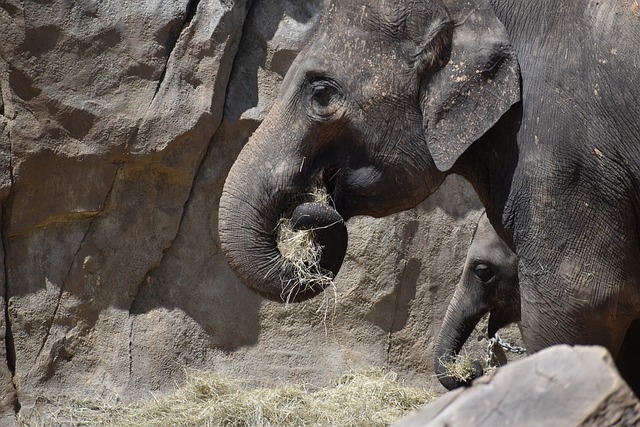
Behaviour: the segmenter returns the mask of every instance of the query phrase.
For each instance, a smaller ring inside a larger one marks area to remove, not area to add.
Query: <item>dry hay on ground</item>
[[[344,374],[331,386],[312,391],[303,386],[287,386],[271,389],[248,389],[235,382],[216,374],[193,372],[188,373],[185,384],[173,393],[154,400],[127,404],[73,397],[59,397],[49,402],[52,409],[45,424],[32,424],[24,420],[23,426],[92,426],[135,427],[172,426],[176,427],[197,426],[269,427],[318,426],[387,426],[434,398],[435,394],[424,389],[407,387],[398,382],[395,373],[375,369]]]

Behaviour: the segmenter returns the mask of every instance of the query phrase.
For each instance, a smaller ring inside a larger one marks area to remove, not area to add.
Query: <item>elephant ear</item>
[[[444,172],[450,169],[463,152],[493,126],[510,107],[520,100],[520,77],[518,63],[504,27],[495,15],[488,1],[465,2],[445,0],[444,4],[454,24],[449,61],[436,72],[422,72],[421,105],[428,148],[438,169]]]

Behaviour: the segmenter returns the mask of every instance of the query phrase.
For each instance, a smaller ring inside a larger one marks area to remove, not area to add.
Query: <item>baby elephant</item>
[[[520,298],[516,255],[497,234],[484,213],[479,220],[467,256],[462,275],[447,310],[435,347],[435,361],[436,373],[441,383],[449,390],[467,384],[452,377],[444,365],[454,359],[482,317],[489,311],[488,334],[492,338],[499,329],[509,324],[520,320]],[[477,362],[474,367],[474,376],[482,375],[482,369]]]

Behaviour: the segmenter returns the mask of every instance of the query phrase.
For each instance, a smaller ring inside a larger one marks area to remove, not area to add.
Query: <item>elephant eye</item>
[[[331,101],[332,93],[331,87],[326,84],[318,82],[312,85],[311,94],[312,100],[318,105],[323,107],[327,107]]]
[[[477,278],[481,281],[486,283],[494,277],[494,273],[489,265],[482,263],[478,263],[473,267],[473,271]]]
[[[309,112],[311,116],[317,120],[323,121],[327,120],[339,109],[342,104],[343,97],[338,88],[337,84],[333,81],[326,78],[322,78],[310,82],[308,87],[309,101]]]

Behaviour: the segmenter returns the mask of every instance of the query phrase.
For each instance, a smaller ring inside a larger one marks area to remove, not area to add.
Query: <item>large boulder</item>
[[[438,193],[413,210],[382,219],[358,218],[349,221],[350,247],[335,288],[315,300],[287,306],[263,300],[240,284],[226,265],[217,236],[217,206],[225,176],[239,151],[266,114],[290,65],[318,17],[322,1],[179,0],[168,2],[123,0],[119,2],[8,0],[0,6],[0,285],[0,412],[13,421],[16,409],[24,417],[45,412],[46,396],[76,393],[104,396],[139,397],[175,386],[187,368],[219,370],[257,384],[301,380],[321,386],[346,369],[372,365],[389,367],[410,383],[438,385],[433,376],[433,341],[460,269],[481,206],[469,185],[460,178],[449,178]]]
[[[552,347],[501,368],[492,375],[474,381],[471,387],[458,389],[446,394],[400,422],[393,427],[498,426],[591,426],[595,427],[612,426],[640,426],[640,403],[632,391],[620,376],[608,351],[602,347],[561,345]]]

